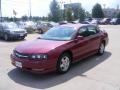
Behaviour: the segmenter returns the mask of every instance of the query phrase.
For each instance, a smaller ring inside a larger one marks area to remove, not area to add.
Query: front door
[[[76,38],[77,36],[81,36],[84,38],[81,40],[76,40],[78,41],[73,44],[75,44],[73,48],[73,51],[74,55],[73,56],[75,61],[77,61],[85,57],[89,51],[89,42],[88,44],[89,40],[89,36],[88,32],[87,27],[81,27],[78,31]]]
[[[88,35],[89,41],[88,40],[89,46],[89,51],[90,49],[89,53],[90,53],[94,52],[98,50],[101,42],[101,37],[99,33],[100,33],[98,29],[96,28],[98,27],[92,26],[88,26],[87,29],[88,27],[89,37]]]

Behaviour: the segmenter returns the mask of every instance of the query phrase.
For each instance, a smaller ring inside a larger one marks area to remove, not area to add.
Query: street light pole
[[[72,3],[71,0],[70,1],[70,5]]]
[[[1,4],[1,0],[0,1],[0,22],[2,22],[2,15]]]
[[[31,0],[29,0],[29,12],[30,16],[29,17],[31,21]]]

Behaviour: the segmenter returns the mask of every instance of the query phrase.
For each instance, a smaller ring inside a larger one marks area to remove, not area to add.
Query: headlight
[[[44,60],[48,59],[48,55],[44,54],[35,54],[31,56],[31,59]]]

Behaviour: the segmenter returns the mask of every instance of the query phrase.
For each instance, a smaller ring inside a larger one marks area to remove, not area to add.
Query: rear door
[[[88,38],[89,38],[88,44],[89,44],[88,48],[89,46],[89,53],[90,53],[94,52],[98,50],[101,42],[101,35],[99,30],[100,29],[95,26],[89,25],[91,26],[87,26],[89,34]]]

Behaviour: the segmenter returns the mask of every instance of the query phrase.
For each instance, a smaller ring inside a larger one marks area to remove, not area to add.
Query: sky
[[[29,0],[1,0],[2,16],[7,16],[11,17],[15,16],[13,15],[13,11],[14,9],[17,13],[16,17],[20,17],[25,15],[29,16]],[[106,8],[108,7],[111,8],[116,8],[118,4],[120,7],[120,0],[56,0],[60,3],[60,2],[69,3],[70,3],[70,1],[73,3],[77,3],[75,2],[81,3],[83,8],[87,11],[91,12],[92,8],[96,3],[100,3],[102,6],[103,8],[104,3]],[[53,0],[31,0],[31,12],[32,16],[47,16],[50,11],[49,8],[50,2]]]

